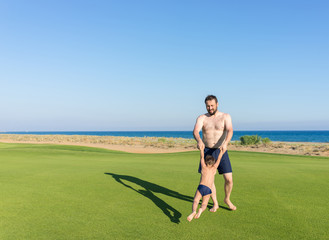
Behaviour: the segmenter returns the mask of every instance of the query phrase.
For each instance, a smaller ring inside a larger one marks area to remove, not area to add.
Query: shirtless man
[[[208,113],[202,115],[198,117],[194,128],[193,135],[197,142],[197,147],[200,149],[204,149],[205,156],[210,155],[217,159],[221,148],[224,153],[220,163],[218,167],[218,172],[223,175],[225,182],[224,186],[225,194],[224,203],[228,205],[231,210],[236,210],[236,206],[234,206],[230,200],[230,196],[233,186],[232,170],[229,158],[227,151],[227,147],[233,135],[233,131],[232,122],[230,115],[226,113],[218,112],[218,101],[216,97],[212,95],[206,96],[205,102]],[[214,182],[210,190],[212,191],[211,195],[214,205],[212,209],[209,210],[212,212],[216,212],[219,207],[216,194],[216,188]],[[201,139],[199,132],[202,131],[203,138]],[[201,171],[201,166],[199,166],[199,174]]]

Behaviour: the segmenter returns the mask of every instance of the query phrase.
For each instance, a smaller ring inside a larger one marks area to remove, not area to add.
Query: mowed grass
[[[234,212],[227,210],[223,203],[223,178],[216,174],[216,184],[221,207],[216,213],[204,212],[200,219],[195,219],[190,223],[185,219],[190,213],[194,194],[199,181],[199,176],[197,172],[199,152],[192,152],[165,154],[135,154],[112,151],[103,149],[72,146],[20,144],[0,144],[0,239],[198,239],[328,239],[328,202],[329,158],[242,152],[229,152],[233,168],[234,186],[231,200],[239,208]]]

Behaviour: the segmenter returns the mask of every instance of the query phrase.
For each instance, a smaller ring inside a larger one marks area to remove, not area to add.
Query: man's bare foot
[[[187,218],[187,219],[190,223],[196,214],[196,212],[192,212]]]
[[[218,205],[214,206],[208,211],[212,212],[216,212],[219,207]]]
[[[196,214],[194,218],[197,219],[201,216],[202,212],[203,212],[202,209],[199,209],[198,213]]]
[[[235,211],[237,209],[236,206],[235,207],[229,199],[224,199],[224,203],[227,204],[230,210]]]

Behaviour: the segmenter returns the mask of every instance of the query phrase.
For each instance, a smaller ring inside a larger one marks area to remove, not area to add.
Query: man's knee
[[[232,174],[228,174],[224,175],[225,184],[233,184],[233,179]]]
[[[233,180],[231,179],[225,179],[225,184],[229,185],[233,185]]]

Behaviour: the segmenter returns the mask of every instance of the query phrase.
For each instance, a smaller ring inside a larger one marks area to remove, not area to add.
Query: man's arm
[[[227,132],[227,134],[225,140],[222,145],[222,150],[223,154],[227,151],[227,147],[232,138],[233,134],[233,129],[231,117],[229,114],[226,114],[225,119],[225,129]]]
[[[201,138],[199,133],[201,130],[203,126],[203,119],[204,119],[203,115],[202,115],[198,117],[196,123],[194,127],[193,134],[194,137],[197,142],[197,146],[200,150],[205,147],[205,146]]]

